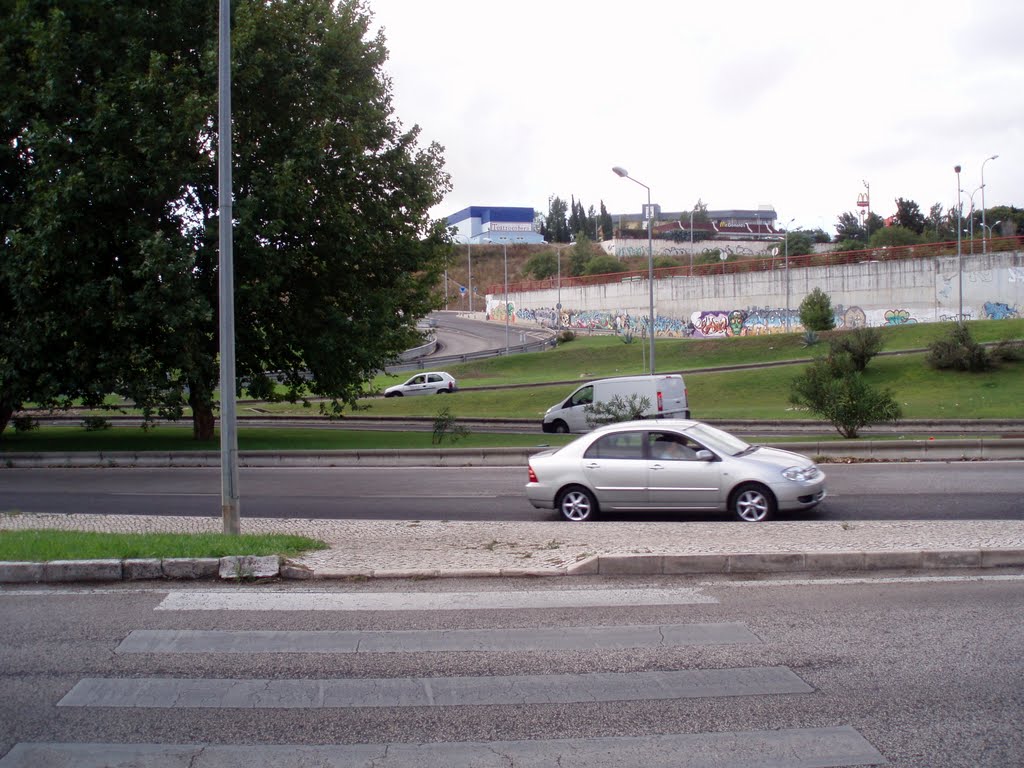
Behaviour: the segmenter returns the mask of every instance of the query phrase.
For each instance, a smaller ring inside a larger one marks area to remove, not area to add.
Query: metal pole
[[[648,206],[648,221],[648,262],[649,284],[649,307],[650,329],[650,351],[649,358],[651,375],[655,375],[655,336],[656,322],[654,304],[653,246],[652,232],[653,216],[653,210],[651,204],[650,188],[647,186]]]
[[[962,255],[961,233],[962,227],[962,189],[960,185],[960,177],[961,165],[956,165],[954,169],[957,176],[958,199],[957,212],[958,217],[956,225],[957,231],[958,284],[959,302],[957,323],[963,323],[963,278]]]
[[[653,240],[652,236],[653,212],[651,201],[651,188],[629,175],[625,168],[615,166],[612,170],[618,176],[630,179],[647,190],[647,208],[646,212],[648,227],[648,266],[649,288],[649,319],[650,341],[650,374],[655,374],[655,347],[654,343],[655,327],[654,300],[653,259]]]
[[[504,297],[505,319],[505,355],[509,356],[509,315],[508,292],[507,246],[507,243],[503,243],[504,269]]]
[[[218,152],[219,278],[219,313],[221,424],[222,513],[224,533],[238,535],[240,531],[240,514],[237,457],[235,347],[233,279],[231,117],[231,65],[230,0],[219,0],[219,59]]]
[[[996,154],[985,159],[982,164],[981,169],[982,214],[983,244],[983,254],[987,253],[987,249],[985,229],[986,214],[985,209],[985,193],[984,170],[985,163],[991,160],[997,159],[1000,155]]]
[[[694,261],[694,241],[693,237],[694,215],[694,211],[691,209],[690,218],[690,275],[692,278],[692,272]]]
[[[469,238],[467,238],[468,269],[467,284],[467,291],[469,295],[469,312],[472,313],[473,309],[472,275],[471,246],[471,242]]]

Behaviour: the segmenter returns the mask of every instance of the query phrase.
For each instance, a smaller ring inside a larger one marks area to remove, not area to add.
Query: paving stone
[[[44,563],[38,562],[16,562],[2,561],[0,565],[0,583],[38,583],[43,581],[44,575]]]
[[[172,579],[199,579],[217,577],[220,563],[219,558],[166,558],[162,561],[164,577]]]
[[[280,572],[280,559],[277,555],[265,556],[253,556],[229,556],[220,558],[219,565],[219,575],[221,579],[251,579],[270,578],[278,576]]]
[[[93,560],[63,560],[51,561],[44,564],[44,581],[51,582],[121,581],[122,577],[122,561],[118,559],[97,559]]]

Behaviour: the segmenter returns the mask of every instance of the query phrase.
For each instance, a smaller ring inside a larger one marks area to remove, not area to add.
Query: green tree
[[[628,267],[615,257],[607,254],[601,254],[593,256],[587,260],[581,274],[586,275],[591,275],[613,273],[617,272],[628,271]]]
[[[5,245],[0,266],[4,329],[0,396],[47,401],[115,393],[150,409],[178,410],[187,398],[197,438],[212,437],[218,349],[217,331],[216,10],[212,0],[200,6],[178,0],[52,4],[44,0],[18,0],[0,24],[4,66],[20,74],[3,86],[3,173],[16,182],[17,198],[0,201]],[[370,15],[360,0],[238,0],[233,15],[234,239],[237,374],[256,396],[279,397],[265,371],[278,371],[288,399],[323,396],[332,414],[355,402],[367,378],[419,337],[414,323],[434,306],[433,288],[448,256],[443,224],[427,216],[449,188],[439,145],[418,148],[418,128],[403,130],[392,113],[390,85],[382,70],[387,54],[382,33],[369,38]]]
[[[810,254],[814,252],[813,242],[813,236],[809,233],[798,231],[789,232],[784,238],[783,247],[783,252],[788,254],[790,257]]]
[[[837,235],[836,236],[836,241],[858,240],[864,242],[867,240],[864,229],[857,216],[854,212],[844,212],[838,218],[836,226]]]
[[[556,196],[550,196],[549,201],[549,207],[541,233],[547,242],[558,243],[567,243],[572,241],[572,235],[567,218],[568,207],[564,200]]]
[[[918,235],[923,234],[926,224],[926,220],[917,203],[913,201],[896,198],[897,210],[895,216],[895,225],[902,227],[913,232]]]
[[[806,408],[812,413],[828,421],[845,438],[856,438],[864,427],[872,424],[897,422],[903,413],[889,390],[877,390],[864,381],[864,375],[849,368],[832,358],[819,358],[793,380],[789,400],[795,405]]]
[[[544,280],[557,274],[558,270],[558,264],[557,253],[550,251],[547,251],[537,254],[529,258],[523,265],[522,270],[523,274],[538,280]]]
[[[892,226],[888,227],[884,227],[873,233],[870,239],[870,246],[874,248],[887,247],[898,247],[919,244],[922,240],[921,236],[915,233],[914,231],[901,226]]]
[[[802,325],[807,329],[813,331],[832,330],[835,326],[834,314],[830,298],[824,291],[816,287],[803,300],[800,305],[799,314]]]
[[[612,218],[608,212],[602,199],[600,203],[600,230],[596,239],[598,241],[611,240],[614,235],[614,226]]]

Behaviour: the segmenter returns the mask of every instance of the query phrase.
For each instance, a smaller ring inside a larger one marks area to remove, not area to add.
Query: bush
[[[618,394],[609,400],[589,404],[584,407],[584,411],[587,423],[592,427],[602,426],[608,424],[641,419],[650,407],[651,403],[649,398],[633,394],[626,398]]]
[[[39,422],[31,416],[18,416],[11,420],[16,433],[26,433],[40,428]]]
[[[850,331],[846,331],[832,338],[830,344],[832,356],[847,356],[854,371],[861,372],[866,369],[868,362],[881,351],[883,344],[883,335],[880,329],[874,328],[862,327]]]
[[[829,296],[819,288],[815,288],[801,302],[799,310],[801,323],[807,330],[818,331],[832,330],[835,326],[834,314]]]
[[[449,406],[445,406],[438,413],[434,420],[433,431],[432,444],[441,444],[447,439],[452,443],[456,442],[461,438],[470,434],[469,430],[460,424],[457,424],[455,417],[451,414]]]
[[[790,400],[794,405],[806,407],[812,413],[830,422],[844,438],[856,438],[863,427],[877,423],[896,422],[903,413],[889,390],[876,390],[865,381],[861,373],[849,370],[836,358],[818,359],[793,380]]]
[[[82,425],[86,431],[100,431],[110,429],[112,425],[107,419],[97,416],[93,416],[83,418]]]
[[[560,344],[568,343],[573,341],[576,339],[576,335],[574,331],[570,330],[563,330],[558,334],[557,339],[557,343]]]
[[[966,325],[962,323],[956,323],[946,338],[937,340],[930,345],[927,361],[930,366],[939,370],[954,370],[976,372],[990,370],[994,365],[994,361],[985,348],[974,341]]]

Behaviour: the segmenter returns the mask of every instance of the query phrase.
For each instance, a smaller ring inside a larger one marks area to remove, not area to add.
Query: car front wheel
[[[553,432],[557,434],[567,434],[569,431],[567,424],[563,421],[557,420],[553,423],[552,428]]]
[[[760,484],[750,483],[739,486],[734,490],[730,498],[730,509],[739,521],[750,522],[762,522],[771,518],[776,510],[776,502],[770,491]]]
[[[597,501],[589,491],[578,486],[565,489],[561,492],[557,502],[557,506],[563,518],[568,521],[575,522],[582,522],[590,519],[598,509]]]

